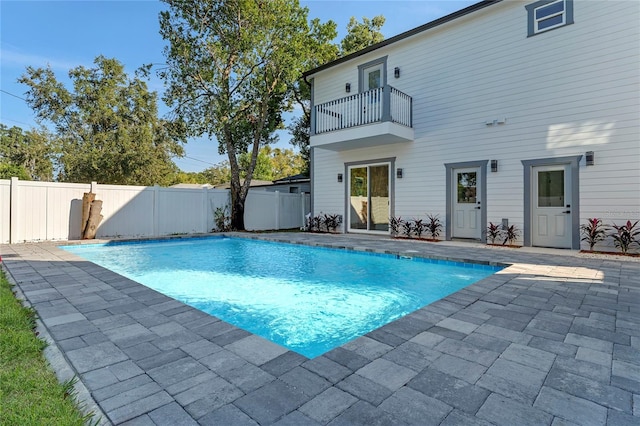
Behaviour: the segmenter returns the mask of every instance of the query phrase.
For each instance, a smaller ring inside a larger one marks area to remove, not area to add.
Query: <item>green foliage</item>
[[[214,232],[226,232],[231,230],[230,221],[229,210],[227,204],[223,207],[217,207],[214,212],[214,221],[215,227]]]
[[[8,163],[0,162],[0,179],[9,179],[13,177],[16,177],[21,180],[31,180],[30,176],[26,169],[22,166],[14,164]]]
[[[146,83],[138,76],[131,78],[125,73],[123,64],[116,60],[99,56],[94,60],[95,67],[87,68],[80,66],[71,70],[69,74],[74,89],[70,92],[56,77],[50,68],[29,68],[19,81],[28,86],[27,101],[40,121],[50,121],[55,127],[55,138],[61,142],[60,171],[59,180],[78,182],[98,181],[102,183],[151,185],[156,184],[170,184],[177,169],[170,158],[183,154],[182,147],[173,136],[178,128],[174,125],[158,118],[157,103],[157,94],[148,90]]]
[[[83,416],[76,408],[75,397],[71,389],[72,383],[60,384],[46,362],[42,353],[46,344],[34,334],[35,322],[35,313],[32,309],[22,307],[14,296],[6,279],[0,270],[0,423],[4,425],[82,425],[90,423],[91,416]]]
[[[344,56],[363,49],[369,46],[384,40],[384,36],[380,31],[385,22],[385,17],[380,15],[370,19],[363,17],[362,22],[358,22],[355,17],[351,17],[347,27],[347,34],[341,42],[341,55]]]
[[[53,138],[44,128],[37,130],[30,130],[25,132],[20,127],[14,126],[10,128],[0,123],[0,167],[3,171],[3,175],[11,171],[15,172],[20,169],[19,175],[14,174],[21,179],[28,180],[51,181],[53,178],[53,166],[54,154],[56,147]]]
[[[264,148],[269,148],[265,147],[258,153],[253,170],[253,179],[260,180],[266,180],[270,181],[274,179],[271,166],[271,162],[268,154],[264,152]],[[244,179],[248,176],[252,159],[251,154],[247,152],[240,155],[239,159],[240,171],[240,177]]]
[[[231,213],[233,228],[244,230],[244,204],[257,162],[260,148],[272,141],[273,132],[282,127],[282,112],[291,109],[293,100],[291,88],[302,72],[311,31],[307,19],[307,8],[301,8],[296,0],[273,0],[266,2],[251,0],[198,0],[189,2],[165,0],[169,9],[160,13],[160,33],[168,43],[164,50],[167,67],[158,74],[167,82],[165,101],[173,110],[183,136],[216,136],[219,153],[227,153],[231,172]],[[246,177],[241,185],[240,155],[249,152],[249,160],[244,168]]]
[[[211,183],[209,184],[216,185],[226,183],[230,181],[230,169],[228,161],[224,161],[214,166],[206,169],[199,174],[204,178],[206,183]]]

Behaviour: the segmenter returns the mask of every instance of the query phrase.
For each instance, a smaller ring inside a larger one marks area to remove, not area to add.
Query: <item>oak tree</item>
[[[302,72],[310,31],[307,19],[308,9],[300,7],[297,0],[164,0],[169,9],[160,13],[160,33],[168,44],[164,49],[167,65],[159,74],[167,83],[165,99],[187,137],[196,137],[205,135],[218,139],[218,152],[227,154],[231,175],[231,227],[237,230],[244,230],[244,205],[261,147],[269,143],[275,130],[283,127],[282,112],[290,110],[292,105],[291,88]],[[241,181],[240,155],[248,152],[250,157],[245,179]]]
[[[125,73],[123,64],[117,60],[99,56],[95,59],[93,68],[77,67],[69,71],[73,89],[69,90],[56,77],[50,67],[44,68],[29,67],[19,81],[28,86],[27,102],[34,111],[38,120],[53,124],[56,139],[60,141],[59,180],[77,182],[97,181],[102,183],[148,185],[168,183],[177,169],[171,157],[182,155],[182,146],[172,134],[170,123],[158,117],[157,94],[148,90],[146,82],[138,75],[130,77]]]

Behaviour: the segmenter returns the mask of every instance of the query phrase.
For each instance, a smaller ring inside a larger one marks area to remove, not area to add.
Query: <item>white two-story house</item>
[[[484,240],[487,223],[515,225],[520,230],[519,245],[578,249],[580,245],[580,225],[593,216],[611,224],[640,219],[640,2],[574,0],[490,1],[486,0],[304,73],[312,88],[312,117],[310,145],[312,152],[312,213],[342,213],[344,232],[389,233],[389,217],[412,219],[438,214],[444,225],[442,238]]]

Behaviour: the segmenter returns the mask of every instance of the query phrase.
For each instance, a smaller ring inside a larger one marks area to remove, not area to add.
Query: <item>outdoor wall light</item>
[[[498,160],[491,160],[491,164],[490,162],[491,168],[491,172],[497,172],[498,170]]]
[[[342,182],[343,180],[343,175],[342,173],[338,173],[337,176],[337,182]]]
[[[399,67],[395,67],[394,70],[394,76],[395,78],[399,78],[400,76],[400,69]]]
[[[396,171],[396,175],[398,179],[404,178],[403,177],[403,170],[402,168],[398,168]]]
[[[586,161],[586,165],[589,166],[593,166],[595,163],[595,156],[594,151],[587,151],[585,154]]]
[[[350,92],[351,88],[351,87],[350,83],[346,83],[345,87],[345,91],[348,93]]]

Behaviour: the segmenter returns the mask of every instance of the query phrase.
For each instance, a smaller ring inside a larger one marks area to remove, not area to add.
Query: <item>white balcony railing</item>
[[[397,123],[412,128],[412,97],[390,86],[378,88],[314,106],[312,125],[312,134],[318,134],[386,121]]]

